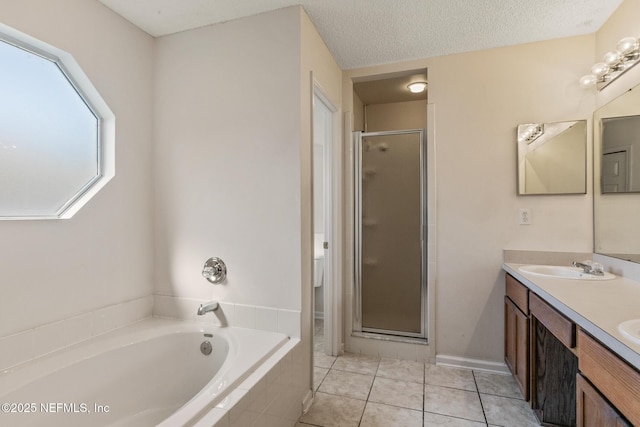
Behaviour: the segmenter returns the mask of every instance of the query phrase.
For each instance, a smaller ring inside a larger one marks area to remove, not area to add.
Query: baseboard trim
[[[478,359],[465,358],[451,355],[436,355],[436,365],[447,366],[467,369],[471,369],[488,372],[504,374],[508,374],[510,373],[505,363],[494,362]]]
[[[303,415],[307,413],[311,407],[313,403],[314,396],[312,390],[307,390],[307,392],[302,402],[302,413]]]

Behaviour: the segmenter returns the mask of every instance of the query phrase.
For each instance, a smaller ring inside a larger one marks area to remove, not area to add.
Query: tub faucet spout
[[[197,311],[198,316],[199,315],[203,315],[208,312],[213,312],[217,310],[219,306],[217,302],[213,301],[205,305],[200,305]]]

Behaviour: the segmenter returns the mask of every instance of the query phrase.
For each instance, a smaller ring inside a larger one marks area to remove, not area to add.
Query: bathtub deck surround
[[[252,424],[237,423],[237,419],[270,419],[272,425],[293,425],[302,412],[300,402],[306,391],[299,374],[303,361],[300,340],[277,333],[165,319],[151,318],[7,370],[0,377],[0,401],[5,402],[34,402],[38,405],[50,402],[64,402],[77,405],[77,410],[53,414],[38,406],[33,414],[0,412],[0,425],[50,425],[54,421],[59,425],[74,426],[114,424],[175,426],[190,425],[224,426]],[[203,341],[209,342],[213,350],[210,354],[200,351]],[[77,386],[65,387],[72,380]],[[92,401],[83,401],[87,396],[92,396]],[[101,411],[94,408],[109,408]]]
[[[106,333],[111,331],[134,323],[151,316],[153,300],[151,296],[146,296],[73,316],[69,318],[0,338],[0,374],[5,370],[14,366]]]
[[[212,313],[205,315],[197,315],[199,305],[207,306],[211,301],[170,296],[154,295],[153,316],[209,323],[222,326],[230,326],[283,333],[291,337],[300,337],[300,311],[232,303],[219,301],[219,308]]]
[[[513,379],[508,375],[442,366],[419,362],[351,354],[348,353],[336,358],[327,357],[315,358],[314,383],[315,398],[310,410],[300,418],[297,427],[320,426],[368,427],[389,426],[418,427],[436,425],[446,425],[471,427],[492,426],[537,426],[534,416],[524,400],[520,397]]]

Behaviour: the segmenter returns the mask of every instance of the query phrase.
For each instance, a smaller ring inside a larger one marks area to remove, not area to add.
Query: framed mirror
[[[586,194],[586,120],[579,120],[553,123],[532,123],[518,125],[517,131],[518,173],[518,195],[578,194]]]
[[[634,262],[640,262],[640,177],[640,86],[636,86],[594,112],[594,252]]]

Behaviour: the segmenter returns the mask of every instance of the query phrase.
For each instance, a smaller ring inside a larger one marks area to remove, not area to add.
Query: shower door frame
[[[404,338],[408,340],[418,339],[423,340],[428,340],[428,328],[427,321],[428,317],[427,290],[428,275],[427,266],[428,223],[427,214],[427,145],[425,128],[391,131],[369,132],[353,131],[354,161],[353,187],[354,191],[354,298],[353,329],[352,334],[356,336],[369,336],[373,337],[400,340]],[[421,270],[420,280],[421,284],[421,319],[420,324],[421,332],[417,333],[371,328],[363,328],[362,323],[362,192],[362,138],[367,137],[413,134],[417,133],[420,137],[420,206]]]

